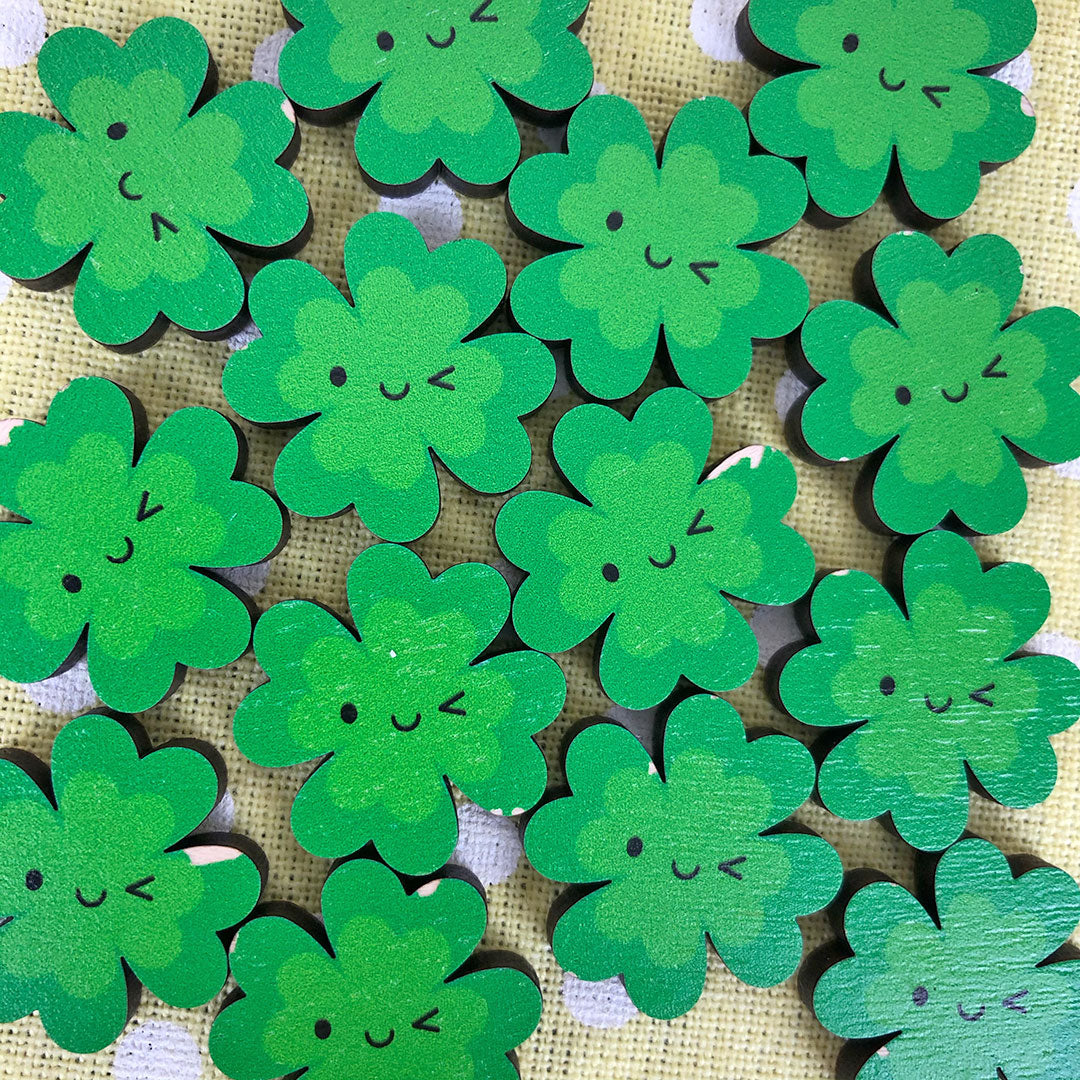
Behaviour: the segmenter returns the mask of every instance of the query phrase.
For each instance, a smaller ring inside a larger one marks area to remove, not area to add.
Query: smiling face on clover
[[[379,186],[403,186],[422,179],[440,163],[465,186],[487,188],[501,184],[517,164],[520,152],[519,135],[504,95],[545,114],[571,110],[589,93],[594,73],[587,50],[570,30],[584,15],[586,0],[289,0],[285,7],[301,28],[284,48],[278,69],[284,92],[301,107],[315,113],[334,113],[363,100],[354,148],[362,170]]]
[[[981,72],[1014,59],[1032,42],[1037,16],[1030,0],[761,0],[749,4],[749,26],[762,45],[801,69],[765,84],[752,101],[749,120],[755,136],[772,154],[805,159],[810,195],[828,214],[850,218],[868,209],[882,191],[895,155],[905,188],[917,208],[934,219],[953,218],[968,209],[978,192],[982,165],[1011,161],[1030,144],[1036,126],[1030,105],[1018,90]]]
[[[448,1076],[487,1080],[509,1080],[516,1075],[511,1052],[533,1033],[541,1014],[541,995],[534,981],[520,969],[488,967],[450,978],[471,956],[485,930],[486,912],[482,895],[463,879],[435,879],[407,897],[393,872],[378,862],[361,859],[342,864],[325,882],[321,909],[330,950],[294,922],[278,917],[256,918],[240,930],[231,956],[232,972],[245,996],[223,1009],[210,1032],[210,1052],[217,1067],[234,1080],[269,1080],[301,1070],[308,1080],[345,1080],[368,1075],[383,1080],[438,1080]]]
[[[457,565],[432,579],[420,558],[405,547],[379,543],[361,553],[349,571],[349,606],[360,638],[325,609],[305,601],[278,603],[258,621],[255,637],[256,658],[271,680],[243,700],[234,719],[234,734],[241,751],[261,766],[284,766],[330,755],[300,790],[292,810],[292,827],[302,847],[323,857],[351,854],[373,839],[381,857],[404,874],[434,872],[450,858],[458,839],[456,813],[447,778],[485,809],[509,816],[533,807],[543,794],[547,774],[543,755],[531,737],[557,717],[565,696],[565,680],[555,661],[528,650],[506,653],[476,662],[502,628],[509,612],[509,591],[499,572],[476,562]]]
[[[227,567],[252,564],[272,554],[282,538],[282,513],[274,499],[263,490],[233,479],[239,452],[237,431],[219,414],[207,409],[185,408],[166,419],[138,453],[131,402],[121,388],[102,378],[77,379],[54,398],[45,424],[14,421],[0,450],[0,503],[25,520],[0,524],[0,598],[5,614],[0,630],[0,673],[16,682],[35,682],[54,674],[85,640],[91,683],[102,702],[121,711],[136,712],[158,703],[172,687],[180,665],[214,669],[231,662],[250,644],[251,616],[244,600],[196,567]]]
[[[752,339],[781,337],[796,327],[806,313],[809,292],[800,274],[789,264],[748,247],[772,239],[796,224],[805,208],[805,186],[795,167],[774,157],[749,155],[749,135],[742,114],[723,98],[708,98],[689,103],[676,116],[665,140],[660,167],[645,119],[629,101],[607,94],[589,99],[575,113],[568,130],[568,153],[535,155],[517,170],[509,188],[509,210],[528,232],[569,248],[528,265],[515,281],[512,296],[514,316],[527,331],[550,341],[569,340],[573,373],[586,392],[606,399],[626,396],[642,385],[662,340],[680,382],[705,397],[725,396],[741,385],[750,370]]]
[[[209,845],[174,848],[211,812],[219,797],[219,779],[211,761],[190,747],[167,747],[141,757],[125,727],[105,716],[87,715],[65,725],[53,745],[51,779],[54,801],[12,760],[0,761],[0,1022],[11,1023],[38,1009],[49,1037],[69,1051],[89,1054],[115,1040],[128,1018],[129,996],[125,967],[157,996],[173,1006],[188,1008],[203,1004],[221,990],[227,972],[226,954],[216,933],[241,921],[255,905],[262,885],[256,865],[235,847]]]
[[[1047,799],[1058,777],[1055,753],[1047,737],[1069,728],[1080,714],[1080,670],[1066,658],[1048,655],[1014,656],[1040,629],[1051,605],[1046,580],[1029,565],[1008,562],[984,572],[977,554],[963,538],[942,530],[917,539],[906,555],[903,573],[903,609],[880,583],[864,573],[843,572],[825,577],[814,591],[810,613],[821,642],[797,653],[782,670],[779,689],[785,707],[801,722],[823,727],[859,725],[832,749],[821,768],[818,790],[827,809],[843,818],[863,820],[889,812],[901,836],[915,847],[937,851],[958,839],[967,824],[969,804],[968,770],[990,796],[1008,806],[1027,807]]]
[[[291,108],[276,87],[252,81],[229,88],[194,111],[207,83],[210,60],[205,41],[193,26],[176,18],[159,18],[138,27],[123,48],[90,28],[67,28],[49,38],[38,57],[42,84],[71,129],[34,115],[11,112],[0,115],[0,227],[0,269],[18,279],[44,279],[59,272],[90,246],[85,261],[76,269],[75,316],[87,334],[107,344],[126,345],[143,338],[164,316],[191,331],[219,331],[238,316],[244,300],[244,279],[216,237],[259,248],[276,248],[294,241],[308,221],[308,202],[300,182],[278,163],[297,133]]]
[[[309,422],[282,451],[273,473],[278,494],[291,509],[307,516],[329,516],[354,505],[366,526],[380,538],[413,541],[433,526],[441,505],[433,454],[462,482],[483,493],[505,492],[523,480],[531,464],[531,446],[519,418],[541,406],[554,386],[555,364],[546,347],[524,333],[473,336],[499,305],[505,289],[505,269],[495,250],[476,240],[455,241],[429,252],[420,233],[407,219],[391,213],[366,214],[351,230],[345,244],[345,266],[353,305],[313,267],[297,261],[279,261],[264,268],[253,281],[249,306],[263,336],[232,356],[222,377],[225,395],[236,412],[258,423]]]
[[[927,1076],[947,1075],[958,1080],[1066,1080],[1073,1076],[1080,1047],[1080,961],[1042,963],[1066,941],[1080,918],[1080,889],[1064,871],[1044,865],[1015,877],[1006,858],[991,844],[972,837],[947,850],[936,871],[936,922],[913,896],[896,883],[878,881],[857,892],[848,905],[843,926],[854,956],[826,970],[814,992],[814,1008],[821,1023],[843,1038],[880,1040],[895,1034],[859,1071],[857,1080],[922,1080]]]
[[[701,996],[706,974],[706,934],[730,971],[751,985],[772,986],[791,976],[802,955],[802,938],[794,916],[816,911],[833,899],[842,878],[839,857],[823,839],[806,833],[763,833],[794,813],[813,789],[814,769],[810,754],[792,738],[773,736],[748,742],[739,715],[720,698],[701,695],[685,700],[672,713],[665,729],[662,774],[632,734],[617,725],[603,722],[585,729],[571,744],[565,764],[571,795],[543,805],[530,821],[525,838],[526,855],[540,873],[559,881],[601,885],[571,905],[558,920],[552,944],[560,966],[589,981],[621,975],[634,1005],[650,1016],[669,1019],[689,1011]]]
[[[802,434],[813,452],[829,460],[852,460],[889,447],[883,458],[874,458],[873,510],[888,528],[905,534],[930,530],[952,512],[971,530],[983,533],[1003,532],[1019,523],[1026,506],[1028,489],[1013,449],[1045,462],[1064,462],[1080,455],[1080,396],[1070,385],[1080,373],[1080,317],[1065,308],[1046,308],[1025,316],[1003,328],[1019,297],[1024,277],[1019,253],[1002,237],[982,235],[969,239],[948,255],[929,237],[919,233],[891,235],[878,246],[873,259],[873,278],[886,315],[852,302],[828,302],[810,313],[801,340],[806,359],[825,380],[807,399],[801,417]]]
[[[753,447],[735,454],[701,480],[712,437],[712,419],[704,401],[685,390],[670,387],[647,398],[630,421],[605,405],[585,405],[572,410],[556,427],[553,444],[557,466],[581,498],[546,492],[528,492],[512,497],[496,520],[496,539],[507,558],[528,573],[516,594],[513,611],[515,629],[528,646],[549,653],[563,652],[587,639],[609,620],[600,653],[599,672],[604,691],[617,703],[631,709],[651,708],[665,698],[683,675],[706,690],[724,690],[740,685],[753,671],[758,651],[752,631],[723,593],[762,603],[784,604],[804,593],[813,575],[813,556],[804,539],[780,521],[795,497],[795,473],[787,457],[770,447]]]

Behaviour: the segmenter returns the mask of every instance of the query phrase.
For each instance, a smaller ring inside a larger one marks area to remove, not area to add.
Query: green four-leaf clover
[[[46,281],[73,267],[77,277],[73,305],[78,322],[89,335],[109,345],[128,345],[143,338],[166,317],[192,332],[219,332],[238,317],[244,301],[244,279],[218,239],[255,249],[280,248],[300,237],[308,219],[308,202],[300,182],[278,163],[297,136],[292,109],[279,90],[263,82],[243,82],[200,104],[211,72],[206,42],[193,26],[176,18],[159,18],[141,25],[122,48],[89,27],[65,28],[51,37],[41,50],[37,66],[44,89],[71,128],[20,111],[0,114],[0,206],[0,270],[17,279]]]
[[[691,1009],[702,994],[706,972],[706,934],[730,971],[752,985],[773,986],[792,975],[802,956],[802,936],[795,917],[816,911],[831,901],[841,884],[841,859],[826,841],[810,833],[773,831],[811,795],[815,769],[809,752],[793,738],[772,736],[747,741],[739,714],[721,698],[699,695],[683,701],[671,714],[664,733],[661,773],[632,733],[612,723],[597,723],[576,736],[567,752],[566,771],[571,794],[541,806],[530,822],[525,835],[526,856],[539,872],[555,880],[597,886],[563,912],[554,929],[553,946],[558,963],[584,980],[601,980],[621,975],[633,1004],[652,1017],[670,1019]]]
[[[810,196],[828,214],[846,219],[866,211],[881,193],[895,160],[907,194],[918,210],[934,219],[960,216],[976,199],[983,166],[1011,161],[1030,145],[1036,126],[1030,105],[1019,91],[987,73],[1018,56],[1031,43],[1037,19],[1033,0],[750,0],[749,28],[764,47],[796,70],[766,83],[755,96],[748,112],[754,137],[770,152],[805,161]]]
[[[712,419],[705,402],[685,389],[667,388],[648,397],[630,421],[608,406],[589,404],[572,409],[556,426],[552,449],[558,467],[579,498],[539,490],[513,496],[496,519],[496,539],[507,558],[528,573],[514,598],[513,626],[527,646],[549,653],[567,651],[605,626],[598,673],[605,692],[617,703],[632,710],[652,707],[667,697],[682,676],[706,690],[728,690],[750,677],[758,657],[755,636],[724,593],[767,605],[792,602],[805,592],[813,577],[813,554],[803,538],[780,521],[794,500],[796,480],[791,462],[778,450],[757,445],[734,454],[702,478],[712,438]]]
[[[721,397],[740,387],[751,368],[752,339],[783,337],[802,321],[808,305],[808,287],[799,272],[788,263],[750,248],[783,233],[797,223],[806,206],[805,186],[795,167],[777,158],[749,155],[749,136],[744,118],[730,102],[714,97],[690,102],[677,113],[664,142],[660,165],[644,118],[629,101],[605,94],[588,100],[575,112],[568,130],[568,155],[536,155],[517,169],[509,189],[509,209],[526,231],[564,249],[526,266],[513,285],[512,304],[515,318],[529,332],[551,341],[569,340],[573,374],[586,392],[605,399],[623,397],[641,387],[661,344],[681,383],[705,397]]]
[[[1020,295],[1024,275],[1019,253],[1004,238],[985,234],[968,239],[949,255],[923,233],[889,235],[874,251],[872,275],[885,314],[849,301],[831,301],[812,311],[802,330],[804,356],[825,381],[806,400],[801,417],[802,433],[811,450],[827,460],[849,460],[880,452],[867,464],[875,473],[872,508],[888,528],[901,533],[920,533],[935,526],[951,513],[972,530],[985,534],[1009,530],[1021,520],[1027,503],[1027,487],[1014,450],[1045,462],[1063,462],[1080,456],[1080,395],[1069,386],[1080,374],[1080,316],[1063,307],[1041,309],[1005,326]]]
[[[307,1080],[353,1080],[362,1076],[389,1080],[442,1080],[449,1077],[476,1080],[517,1080],[512,1051],[535,1031],[541,1012],[541,993],[530,975],[511,967],[486,967],[457,974],[479,943],[487,924],[483,897],[471,884],[457,878],[435,879],[408,896],[391,870],[373,860],[359,859],[344,863],[330,875],[323,890],[321,912],[326,932],[313,924],[311,934],[292,920],[276,916],[258,917],[239,930],[231,956],[232,971],[244,995],[221,1012],[210,1034],[210,1052],[217,1067],[234,1080],[266,1080],[302,1072]]]

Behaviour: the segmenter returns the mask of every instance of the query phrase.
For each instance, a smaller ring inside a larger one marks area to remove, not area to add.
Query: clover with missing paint
[[[1080,396],[1070,385],[1080,374],[1080,315],[1061,307],[1040,309],[1005,326],[1022,291],[1023,269],[1019,252],[1000,236],[980,235],[965,241],[949,255],[923,233],[889,235],[877,248],[872,260],[873,280],[885,314],[855,303],[835,300],[812,311],[801,334],[805,357],[825,381],[807,399],[801,415],[802,433],[811,450],[827,460],[850,460],[883,451],[867,463],[874,476],[872,506],[880,520],[894,532],[917,533],[930,530],[952,512],[967,527],[982,534],[1006,531],[1020,522],[1027,504],[1027,487],[1015,450],[1043,462],[1060,463],[1080,456]]]
[[[454,241],[429,252],[418,229],[396,213],[367,214],[350,229],[345,245],[345,269],[353,304],[313,267],[298,261],[280,261],[263,268],[252,282],[250,307],[263,336],[231,356],[223,375],[224,394],[237,413],[258,423],[306,422],[278,457],[274,477],[277,493],[292,510],[308,516],[329,516],[354,506],[366,526],[383,540],[412,541],[432,527],[439,511],[440,495],[433,454],[462,482],[483,493],[503,493],[522,481],[531,463],[530,440],[519,419],[543,404],[555,383],[554,361],[545,346],[521,332],[474,336],[503,300],[506,270],[494,249],[475,239]]]
[[[587,50],[571,30],[583,19],[587,0],[284,0],[288,14],[301,27],[283,50],[279,66],[281,85],[290,98],[309,113],[336,116],[356,105],[363,109],[355,137],[355,154],[364,173],[380,187],[399,187],[428,179],[440,165],[463,187],[489,189],[503,183],[519,161],[521,141],[507,101],[535,113],[562,113],[577,106],[591,89],[594,71]]]
[[[817,911],[831,901],[841,884],[841,859],[823,838],[803,832],[774,832],[774,828],[802,805],[814,787],[814,764],[808,751],[794,739],[778,735],[748,741],[738,713],[722,699],[698,694],[674,709],[664,731],[662,773],[632,734],[614,723],[596,723],[574,738],[567,753],[566,772],[571,794],[540,807],[525,834],[526,855],[539,872],[555,880],[598,886],[568,907],[555,924],[553,947],[558,963],[584,980],[602,980],[621,974],[633,1004],[652,1017],[670,1019],[691,1009],[702,994],[706,972],[706,935],[733,974],[754,986],[773,986],[792,975],[802,956],[802,936],[795,917]]]
[[[1058,777],[1055,753],[1048,736],[1067,730],[1080,716],[1080,670],[1069,659],[1048,655],[1015,656],[1041,627],[1050,609],[1050,593],[1044,577],[1027,564],[1005,563],[984,571],[977,554],[963,538],[944,530],[918,538],[904,560],[902,606],[870,575],[846,571],[823,578],[812,595],[811,615],[820,643],[800,651],[784,666],[779,685],[784,706],[801,722],[823,727],[861,726],[847,734],[826,757],[819,776],[819,791],[826,808],[841,817],[862,820],[890,813],[900,835],[914,847],[938,851],[959,838],[968,822],[969,771],[991,797],[1008,806],[1028,807],[1048,798]]]
[[[625,397],[641,386],[661,345],[683,385],[705,397],[719,397],[737,390],[750,371],[753,339],[781,337],[795,328],[807,313],[808,289],[800,273],[786,262],[750,248],[780,235],[797,223],[806,206],[805,184],[795,167],[775,157],[749,154],[749,135],[743,115],[725,99],[714,97],[689,102],[677,114],[664,141],[660,165],[645,119],[629,101],[605,94],[588,100],[573,115],[567,135],[568,153],[535,155],[516,171],[509,189],[509,210],[524,229],[563,250],[532,263],[519,274],[512,291],[513,313],[524,329],[550,341],[570,340],[571,369],[584,391],[601,398]]]
[[[150,708],[170,692],[186,666],[216,669],[234,661],[250,645],[252,616],[246,601],[203,569],[250,565],[271,556],[283,540],[283,515],[277,501],[261,488],[234,479],[243,442],[238,430],[219,413],[203,408],[185,408],[168,416],[143,446],[141,409],[118,385],[100,378],[77,379],[53,399],[45,424],[9,421],[0,454],[0,503],[23,520],[0,522],[0,674],[19,683],[34,682],[54,674],[85,645],[93,689],[106,705],[127,713]]]
[[[216,1066],[235,1080],[264,1080],[302,1073],[307,1080],[354,1080],[366,1076],[383,1080],[516,1080],[513,1050],[533,1033],[541,1016],[541,994],[532,977],[513,967],[484,967],[455,975],[480,943],[487,922],[483,896],[464,879],[435,879],[408,896],[391,870],[373,860],[359,859],[343,864],[330,875],[323,890],[321,910],[325,931],[312,921],[311,933],[286,917],[259,917],[241,928],[231,955],[232,971],[244,996],[226,1005],[211,1029],[209,1048]]]
[[[308,221],[308,202],[301,183],[279,164],[298,134],[292,111],[279,89],[249,80],[203,100],[213,74],[206,42],[193,26],[176,18],[158,18],[138,27],[123,47],[86,27],[66,28],[51,36],[40,52],[38,70],[44,88],[70,129],[38,116],[16,112],[0,113],[0,256],[0,270],[17,279],[43,281],[72,269],[77,276],[73,310],[86,333],[109,345],[141,344],[166,318],[195,333],[219,332],[239,316],[245,297],[244,279],[218,238],[249,248],[280,248],[297,240]]]
[[[49,795],[14,761],[0,757],[0,1023],[9,1024],[38,1009],[47,1034],[63,1048],[79,1053],[96,1052],[118,1037],[137,998],[138,982],[168,1004],[184,1008],[203,1005],[222,989],[227,973],[226,954],[217,933],[238,923],[250,913],[261,892],[261,874],[251,859],[234,846],[194,843],[186,838],[211,812],[222,793],[218,773],[206,756],[187,746],[166,747],[141,756],[133,737],[115,719],[91,714],[69,722],[57,735],[52,753]]]
[[[799,69],[766,83],[755,96],[748,111],[754,137],[770,152],[805,161],[810,195],[825,212],[844,219],[865,212],[882,192],[895,158],[906,191],[916,208],[934,219],[958,217],[972,205],[979,189],[982,166],[1010,161],[1029,146],[1036,128],[1030,105],[1018,90],[986,74],[1016,57],[1032,42],[1037,17],[1033,0],[750,0],[749,25],[755,37],[784,64]]]
[[[1080,960],[1046,962],[1068,939],[1080,919],[1080,888],[1066,872],[1044,864],[1015,876],[1007,858],[988,842],[969,837],[947,851],[937,867],[933,915],[905,889],[892,882],[874,882],[855,893],[845,912],[844,929],[853,956],[827,969],[817,983],[812,1002],[819,1020],[834,1034],[878,1046],[858,1072],[858,1080],[919,1080],[947,1076],[952,1080],[1073,1080],[1080,1051]]]
[[[532,737],[556,718],[565,698],[565,679],[553,659],[530,651],[509,652],[476,662],[502,628],[510,609],[509,589],[495,568],[475,563],[458,564],[432,579],[421,559],[406,547],[379,543],[358,555],[348,575],[348,598],[358,635],[321,606],[301,600],[276,604],[258,622],[255,635],[256,658],[271,679],[240,703],[233,730],[240,750],[259,765],[284,766],[326,757],[296,796],[291,827],[302,846],[319,856],[336,857],[356,851],[372,840],[387,863],[409,875],[434,872],[450,858],[458,839],[457,818],[448,780],[485,809],[510,814],[532,808],[543,794],[547,773],[543,756]]]
[[[524,492],[511,498],[496,520],[496,539],[507,558],[528,573],[514,597],[513,626],[528,646],[550,654],[569,650],[605,626],[598,673],[605,692],[620,705],[633,709],[651,708],[665,698],[683,676],[706,690],[734,689],[752,675],[758,654],[754,635],[724,592],[757,603],[782,604],[798,599],[811,584],[814,562],[808,543],[781,520],[795,499],[796,473],[784,453],[769,447],[751,447],[729,457],[702,479],[712,437],[712,419],[706,403],[685,389],[667,388],[648,397],[630,421],[608,406],[580,405],[559,421],[552,440],[557,466],[581,498],[541,491]]]

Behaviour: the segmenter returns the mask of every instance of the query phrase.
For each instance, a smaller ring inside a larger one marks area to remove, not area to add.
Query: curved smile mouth
[[[962,390],[959,395],[954,395],[950,393],[944,388],[941,389],[942,396],[948,401],[952,403],[959,403],[966,399],[970,391],[969,383],[965,381]]]
[[[452,45],[456,38],[456,27],[451,27],[449,35],[447,38],[441,41],[435,39],[429,34],[426,35],[429,43],[434,47],[440,49],[444,49]]]
[[[906,85],[906,79],[901,81],[897,84],[890,83],[887,78],[885,66],[879,71],[879,81],[882,87],[888,91],[893,92],[900,92]]]
[[[651,245],[647,245],[645,249],[644,256],[646,262],[652,269],[664,269],[671,265],[674,256],[670,256],[665,260],[659,263],[653,259],[651,251]]]
[[[75,892],[76,898],[81,905],[87,908],[95,908],[100,906],[106,900],[107,892],[104,888],[97,900],[89,901],[84,898],[79,887],[76,887]]]
[[[380,382],[379,387],[380,393],[387,399],[393,401],[399,401],[405,398],[408,394],[411,387],[409,382],[405,383],[403,389],[398,393],[392,393],[387,390],[384,383]]]
[[[144,196],[140,194],[130,192],[127,187],[127,180],[133,175],[131,171],[127,171],[120,176],[118,183],[118,188],[121,195],[126,199],[132,201],[140,201]]]
[[[953,703],[953,697],[949,696],[945,704],[940,706],[935,706],[932,701],[929,695],[925,695],[924,700],[927,708],[932,712],[936,714],[941,714],[947,711]]]
[[[673,874],[680,880],[686,881],[695,878],[701,870],[700,865],[696,865],[694,869],[688,873],[683,873],[678,869],[676,860],[673,859],[671,866]]]
[[[110,555],[105,556],[108,561],[113,564],[118,565],[122,564],[129,560],[133,555],[134,549],[133,541],[129,536],[125,536],[124,539],[126,546],[126,550],[124,554],[118,557]]]
[[[395,715],[391,714],[391,719],[393,727],[400,732],[411,732],[417,728],[421,721],[421,713],[418,712],[413,722],[409,724],[403,724],[398,721]]]
[[[985,1004],[981,1006],[977,1012],[973,1014],[969,1014],[964,1011],[961,1003],[957,1003],[957,1010],[958,1014],[964,1021],[973,1022],[980,1020],[984,1015],[986,1011]]]
[[[379,1040],[373,1039],[369,1031],[365,1030],[364,1035],[367,1042],[371,1047],[379,1049],[386,1047],[392,1042],[395,1036],[395,1029],[390,1029],[388,1036],[383,1040]]]
[[[670,553],[668,558],[664,561],[658,561],[649,556],[648,560],[653,567],[660,569],[664,569],[670,567],[674,562],[676,558],[676,549],[674,545],[670,545]]]

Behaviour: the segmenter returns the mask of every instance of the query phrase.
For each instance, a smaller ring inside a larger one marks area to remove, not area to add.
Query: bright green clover
[[[231,957],[232,971],[244,995],[221,1011],[210,1033],[210,1051],[217,1068],[235,1080],[266,1080],[302,1072],[306,1080],[517,1080],[513,1050],[534,1032],[541,1015],[541,993],[531,976],[513,967],[482,967],[454,977],[479,943],[486,927],[484,897],[464,879],[435,879],[408,896],[393,872],[374,860],[360,859],[344,863],[329,876],[321,897],[325,931],[312,925],[314,936],[295,922],[283,917],[258,917],[239,930]]]
[[[580,499],[541,490],[514,495],[496,519],[496,540],[508,559],[527,572],[512,605],[515,630],[528,647],[552,654],[568,650],[604,627],[598,673],[606,694],[629,709],[651,708],[671,693],[681,676],[709,691],[728,690],[742,684],[754,672],[758,645],[748,625],[724,593],[757,603],[784,604],[799,598],[812,582],[814,558],[806,541],[780,520],[794,502],[796,472],[784,454],[770,447],[754,446],[732,455],[702,478],[712,438],[712,419],[705,402],[685,389],[667,388],[647,397],[630,421],[608,406],[589,404],[572,409],[557,425],[553,439],[555,462]]]
[[[566,909],[554,927],[553,948],[560,966],[589,981],[621,975],[633,1004],[650,1016],[669,1020],[690,1010],[703,992],[707,963],[706,934],[730,971],[755,986],[773,986],[793,975],[802,955],[802,936],[795,918],[824,908],[839,890],[842,872],[839,856],[823,838],[804,832],[771,831],[802,805],[814,787],[814,763],[808,751],[794,739],[777,735],[748,741],[737,712],[722,699],[701,694],[683,701],[671,714],[664,733],[662,773],[632,734],[614,723],[599,723],[585,729],[570,745],[565,763],[571,794],[541,806],[530,822],[525,835],[526,855],[539,873],[555,880],[597,886]]]
[[[902,838],[919,849],[940,850],[959,838],[968,821],[970,772],[990,796],[1009,807],[1029,807],[1048,798],[1057,780],[1056,756],[1047,736],[1067,730],[1080,716],[1080,669],[1062,656],[1016,654],[1041,627],[1050,609],[1050,593],[1043,575],[1024,563],[1005,563],[984,572],[975,550],[962,538],[945,530],[921,536],[906,553],[903,570],[903,607],[867,573],[843,571],[824,578],[812,594],[811,617],[820,642],[797,653],[782,670],[779,689],[785,707],[801,722],[822,727],[862,726],[844,736],[824,760],[818,787],[825,807],[842,818],[862,820],[890,813]]]
[[[234,479],[242,443],[238,431],[222,415],[205,408],[188,408],[169,415],[143,447],[135,429],[142,423],[141,409],[120,387],[102,378],[77,378],[54,398],[45,424],[9,420],[0,447],[0,504],[24,520],[0,523],[0,674],[19,683],[34,682],[56,673],[85,643],[91,683],[103,703],[127,713],[155,706],[172,688],[185,667],[217,668],[233,662],[250,644],[252,618],[246,601],[202,569],[253,564],[273,554],[283,539],[283,514],[277,502],[261,488]]]
[[[306,112],[335,118],[362,109],[355,140],[356,156],[363,171],[379,187],[398,187],[425,181],[441,165],[459,185],[489,190],[503,183],[520,160],[520,138],[507,101],[534,114],[562,113],[578,105],[592,87],[593,69],[587,50],[571,30],[583,19],[588,0],[284,0],[287,12],[301,27],[284,48],[278,69],[284,92]]]
[[[187,1009],[204,1004],[221,990],[227,974],[226,954],[217,933],[245,919],[259,898],[262,877],[254,862],[234,846],[185,838],[206,818],[221,796],[221,782],[212,762],[190,746],[170,746],[141,756],[136,742],[122,724],[108,717],[90,714],[71,721],[58,733],[52,750],[51,790],[46,767],[40,765],[42,786],[13,760],[0,758],[0,1023],[9,1024],[38,1010],[47,1034],[63,1048],[78,1053],[96,1052],[118,1037],[129,1016],[129,977],[132,973],[130,1007],[137,1003],[139,982],[168,1004]]]
[[[855,893],[845,912],[844,930],[854,956],[826,969],[812,997],[815,1011],[825,1028],[844,1038],[884,1043],[858,1071],[858,1080],[919,1080],[947,1076],[952,1080],[1073,1080],[1080,1051],[1080,960],[1044,962],[1064,944],[1080,919],[1080,888],[1066,872],[1044,864],[1014,877],[1008,859],[988,842],[970,837],[953,846],[942,858],[936,870],[935,918],[907,890],[892,882],[875,882]]]
[[[638,109],[622,98],[606,95],[590,98],[575,112],[568,129],[568,155],[542,154],[529,159],[516,171],[509,189],[509,211],[529,234],[567,249],[540,259],[522,270],[511,293],[514,317],[529,332],[551,341],[569,340],[572,371],[584,390],[600,398],[624,397],[641,387],[660,346],[682,384],[705,397],[722,397],[740,387],[750,370],[753,338],[779,338],[796,328],[806,314],[809,290],[800,273],[788,263],[751,248],[795,226],[806,207],[806,187],[796,168],[776,157],[749,154],[749,135],[743,115],[725,99],[713,97],[692,101],[678,112],[664,141],[660,166],[648,128]]]
[[[1014,449],[1043,462],[1060,463],[1080,456],[1080,395],[1069,386],[1080,374],[1080,315],[1061,307],[1041,309],[1006,326],[1024,284],[1020,254],[1002,237],[981,234],[966,241],[948,255],[925,234],[911,233],[889,235],[873,253],[873,279],[887,318],[870,308],[847,301],[828,302],[809,314],[801,339],[807,360],[825,381],[806,400],[801,419],[803,435],[811,450],[827,460],[850,460],[882,451],[867,464],[874,473],[873,509],[887,527],[898,533],[920,533],[932,528],[951,513],[976,533],[1007,531],[1021,520],[1027,504],[1027,486]]]
[[[231,87],[199,105],[212,74],[206,41],[193,26],[176,18],[159,18],[141,25],[122,48],[97,31],[83,27],[65,28],[48,39],[39,56],[38,69],[43,86],[70,129],[35,115],[16,112],[0,113],[0,203],[0,270],[15,278],[39,282],[77,275],[73,306],[78,323],[91,337],[113,346],[139,342],[166,318],[193,332],[219,332],[239,316],[244,300],[244,280],[218,238],[249,248],[278,248],[297,240],[308,221],[308,202],[301,183],[279,164],[298,133],[292,109],[278,89],[253,80]]]
[[[748,10],[751,32],[782,64],[798,69],[766,83],[756,94],[748,111],[753,135],[769,152],[805,161],[810,196],[826,213],[844,219],[868,210],[885,186],[895,159],[906,194],[918,210],[936,220],[957,217],[971,206],[978,192],[983,166],[1011,161],[1029,146],[1036,127],[1030,104],[1019,91],[986,73],[1015,58],[1031,43],[1037,22],[1033,0],[751,0]]]
[[[307,422],[281,453],[273,474],[278,495],[293,511],[309,516],[330,516],[354,505],[366,526],[383,540],[412,541],[430,529],[439,513],[440,495],[433,454],[463,483],[484,493],[502,493],[522,482],[531,464],[531,446],[520,418],[543,404],[555,383],[555,363],[546,347],[521,332],[474,336],[497,308],[505,292],[506,270],[494,249],[476,239],[454,241],[429,252],[421,234],[407,219],[391,212],[365,215],[352,227],[345,242],[345,270],[353,303],[312,266],[298,261],[278,261],[258,272],[251,286],[251,313],[263,336],[231,356],[223,375],[224,394],[237,413],[258,423]]]
[[[234,734],[241,751],[258,765],[285,766],[329,756],[300,790],[292,810],[292,828],[302,846],[316,855],[334,857],[352,853],[373,840],[382,858],[405,874],[431,873],[444,865],[454,851],[459,830],[447,779],[486,810],[515,815],[535,806],[544,792],[547,774],[543,755],[531,737],[558,717],[565,697],[565,678],[553,659],[530,651],[509,652],[476,662],[504,626],[510,610],[509,588],[496,569],[479,563],[459,564],[432,579],[420,557],[404,547],[380,543],[361,552],[350,569],[347,588],[351,614],[360,637],[319,604],[295,600],[277,604],[258,621],[255,633],[256,658],[271,679],[244,699],[235,715]]]

